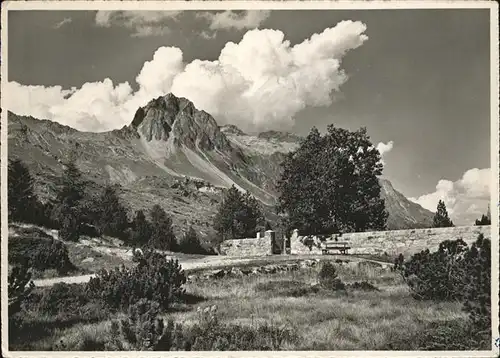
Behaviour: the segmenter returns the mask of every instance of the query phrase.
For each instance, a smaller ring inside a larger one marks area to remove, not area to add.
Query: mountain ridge
[[[184,230],[187,225],[192,225],[203,235],[214,235],[210,225],[220,198],[220,189],[234,185],[242,190],[247,190],[263,203],[268,218],[273,222],[277,218],[273,209],[277,196],[275,185],[280,173],[280,164],[287,153],[297,148],[302,137],[286,132],[270,131],[255,135],[248,135],[233,125],[219,126],[211,115],[197,109],[189,100],[169,94],[152,100],[145,106],[139,108],[129,125],[117,130],[99,133],[83,132],[51,121],[19,116],[9,111],[9,157],[17,157],[26,162],[36,179],[38,193],[44,198],[51,197],[55,191],[53,183],[62,175],[62,164],[70,150],[79,152],[77,163],[85,178],[102,186],[108,183],[118,183],[122,185],[121,196],[132,210],[145,209],[157,203],[172,215],[175,229],[179,232]],[[387,195],[390,209],[389,215],[390,229],[428,227],[431,213],[411,202],[389,184],[382,182],[382,195]]]

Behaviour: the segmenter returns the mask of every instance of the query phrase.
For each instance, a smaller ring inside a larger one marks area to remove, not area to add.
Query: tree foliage
[[[25,164],[20,159],[9,159],[8,170],[8,213],[10,221],[34,222],[34,210],[39,204],[34,192],[34,183],[33,178]]]
[[[148,245],[155,248],[163,250],[170,250],[174,251],[176,248],[176,243],[175,236],[173,230],[171,217],[157,204],[152,207],[150,215],[151,215],[151,235],[149,240]]]
[[[203,247],[198,236],[196,232],[191,225],[188,230],[185,234],[181,239],[179,243],[179,251],[184,253],[191,254],[207,254],[207,250]]]
[[[8,277],[8,310],[9,317],[21,309],[21,305],[22,301],[26,299],[30,295],[34,288],[34,284],[31,278],[31,273],[27,265],[22,265],[18,266],[14,266],[11,272]]]
[[[365,127],[353,132],[330,125],[325,135],[321,136],[317,129],[313,128],[297,150],[287,155],[282,165],[282,175],[278,184],[280,212],[285,213],[284,219],[287,230],[298,229],[303,234],[328,234],[336,232],[345,232],[375,230],[382,230],[386,228],[387,214],[384,201],[380,196],[381,187],[376,176],[382,175],[381,156],[371,143]]]
[[[99,210],[96,223],[101,234],[123,238],[126,232],[128,225],[127,214],[127,210],[121,203],[115,186],[107,185],[103,190],[97,204]]]
[[[70,241],[78,241],[82,225],[83,209],[81,205],[85,193],[84,188],[84,184],[81,173],[76,164],[75,160],[72,158],[66,165],[64,171],[62,181],[62,188],[57,194],[55,211],[54,215],[60,226],[59,235],[62,239]]]
[[[149,300],[158,302],[163,309],[168,309],[172,304],[180,299],[184,292],[183,286],[186,282],[186,277],[182,269],[177,260],[168,260],[167,257],[152,250],[140,251],[135,249],[134,254],[134,261],[138,263],[135,267],[131,268],[122,267],[111,270],[101,270],[95,277],[91,278],[86,287],[87,294],[92,298],[98,299],[113,309],[127,309],[132,304],[143,298]]]
[[[147,219],[143,211],[141,210],[137,210],[131,224],[131,229],[129,239],[131,245],[141,247],[147,244],[150,238],[152,230],[151,224]]]
[[[234,185],[223,193],[223,200],[219,207],[216,215],[214,219],[214,228],[222,236],[224,240],[231,239],[238,239],[242,238],[255,237],[257,231],[260,231],[265,225],[264,217],[262,213],[262,209],[258,201],[248,192],[242,194]]]
[[[488,205],[488,210],[486,215],[483,214],[481,218],[481,219],[475,221],[475,224],[476,226],[491,225],[491,217],[490,208]]]
[[[453,227],[454,225],[452,221],[450,220],[444,201],[439,200],[436,213],[434,216],[433,221],[433,226],[437,228],[444,227]]]

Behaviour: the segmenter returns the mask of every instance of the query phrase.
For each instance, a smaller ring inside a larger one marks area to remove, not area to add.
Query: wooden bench
[[[349,249],[351,248],[348,242],[328,241],[323,243],[322,252],[324,254],[328,254],[330,250],[337,250],[342,254],[347,254]]]

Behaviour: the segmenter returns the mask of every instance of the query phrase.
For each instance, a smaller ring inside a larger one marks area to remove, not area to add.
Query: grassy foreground
[[[294,338],[287,341],[280,348],[286,350],[408,350],[429,349],[425,341],[436,334],[444,334],[448,337],[450,330],[459,336],[445,338],[449,341],[433,349],[460,349],[461,344],[466,344],[461,349],[488,349],[488,347],[472,347],[461,341],[460,333],[461,325],[467,318],[459,302],[446,302],[418,301],[412,298],[407,288],[397,273],[367,265],[337,265],[339,278],[347,284],[366,280],[379,289],[369,291],[348,287],[347,291],[330,291],[316,286],[319,267],[308,268],[293,272],[255,276],[227,277],[221,279],[198,281],[186,284],[187,297],[192,297],[188,302],[177,305],[172,312],[164,315],[165,319],[171,318],[187,327],[194,325],[200,318],[199,309],[216,305],[218,319],[224,324],[236,324],[242,326],[260,327],[265,324],[275,327],[285,327],[294,333]],[[10,350],[103,350],[110,338],[112,319],[123,318],[123,314],[109,316],[98,306],[86,307],[78,317],[68,318],[65,314],[49,315],[34,311],[24,313],[24,329],[15,336],[10,337]]]

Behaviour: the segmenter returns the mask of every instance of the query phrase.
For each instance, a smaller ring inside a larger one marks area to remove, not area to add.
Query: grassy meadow
[[[200,321],[200,309],[217,305],[216,316],[221,323],[249,327],[258,327],[265,325],[294,332],[292,336],[282,342],[279,349],[286,350],[405,350],[428,349],[488,349],[488,347],[472,347],[460,335],[460,327],[467,317],[459,302],[418,301],[411,297],[410,292],[398,273],[370,265],[336,265],[338,276],[347,286],[346,291],[332,291],[318,285],[319,266],[289,272],[193,281],[186,284],[186,299],[161,316],[166,320],[170,318],[188,328]],[[78,302],[69,302],[67,308],[57,307],[40,311],[41,304],[28,302],[22,312],[23,322],[19,332],[10,332],[10,350],[103,350],[111,339],[112,321],[124,317],[123,313],[109,315],[104,308],[95,303],[86,303],[80,307]],[[368,281],[376,289],[367,290],[351,287],[354,282]],[[432,341],[436,335],[442,338],[434,346]],[[40,294],[49,288],[36,288]],[[74,316],[64,310],[77,311]],[[456,337],[450,336],[449,331],[455,332]]]

